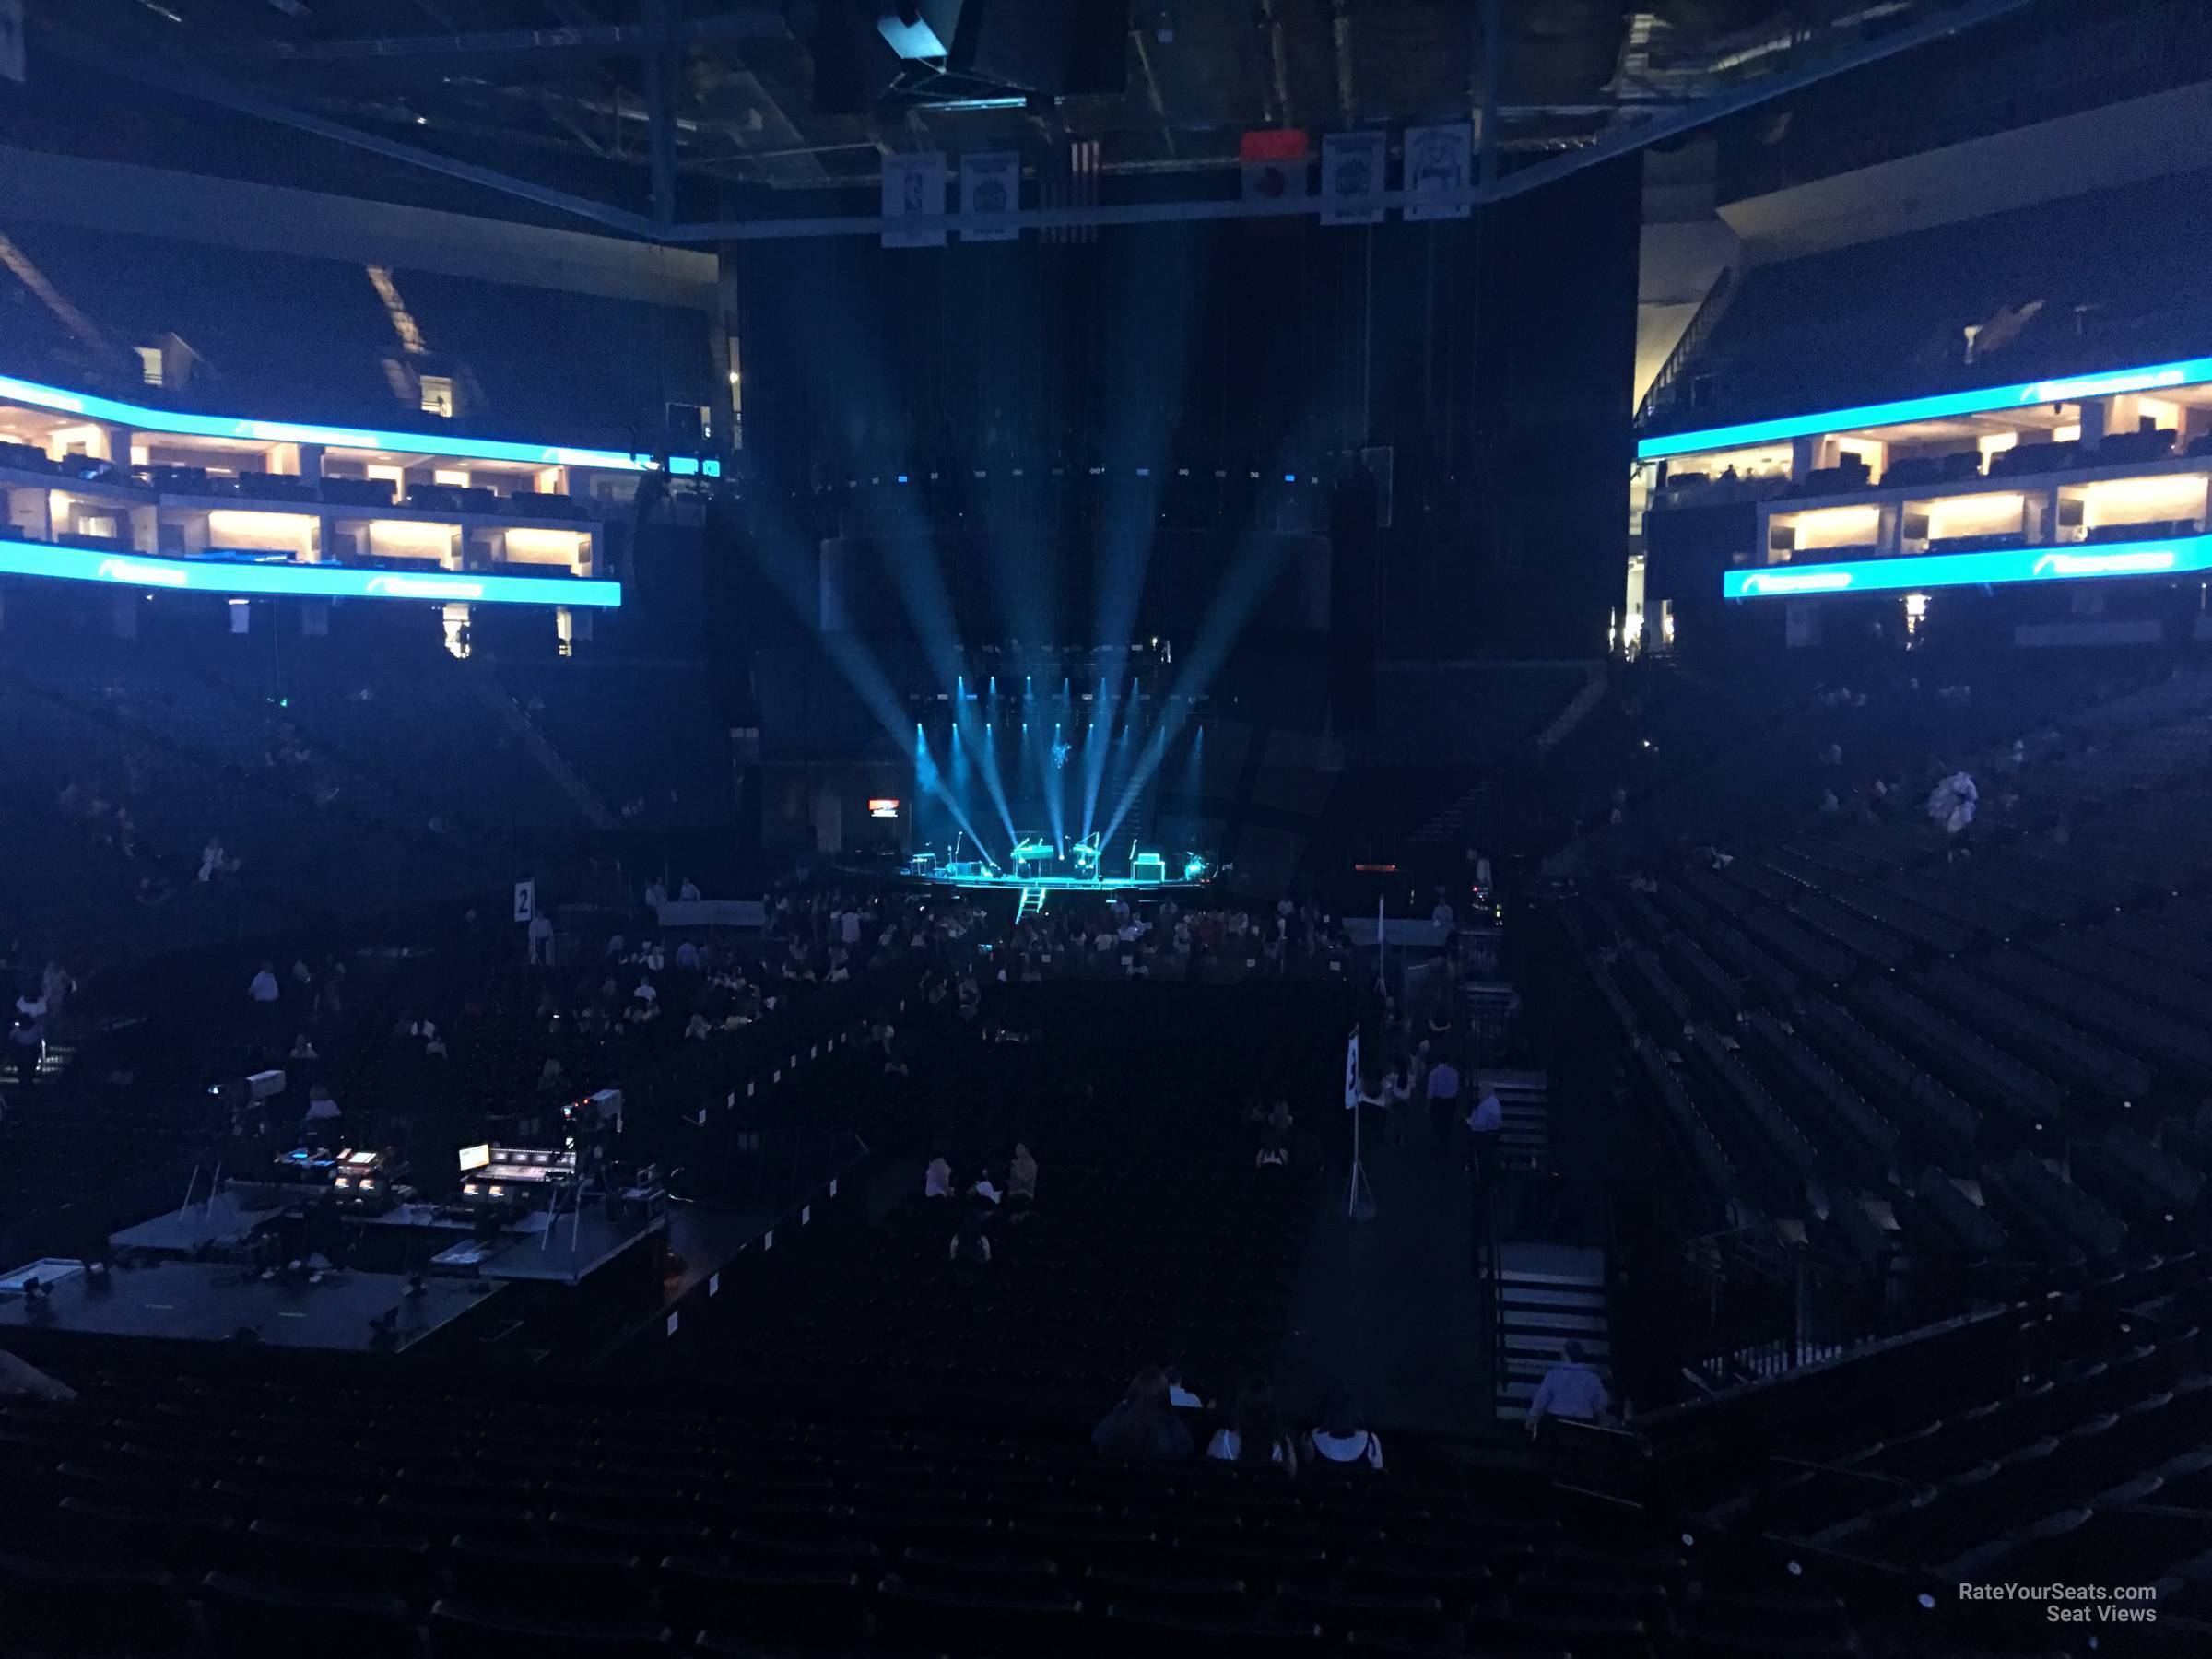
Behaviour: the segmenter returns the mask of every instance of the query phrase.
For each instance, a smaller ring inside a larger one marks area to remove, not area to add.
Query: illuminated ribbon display
[[[2203,357],[2159,365],[1925,396],[1642,439],[1636,449],[1639,460],[1653,460],[1927,419],[2172,388],[2212,382],[2212,357]]]
[[[593,449],[544,445],[440,434],[339,428],[314,424],[209,416],[145,406],[0,375],[0,400],[152,432],[265,442],[297,443],[449,457],[507,461],[535,466],[570,466],[635,472],[657,470],[652,457]],[[684,476],[697,476],[703,468],[698,458],[678,457],[670,469]],[[719,462],[709,462],[702,470],[719,477]]]
[[[1983,552],[1911,556],[1824,564],[1795,564],[1724,571],[1724,598],[1803,597],[1829,594],[2155,575],[2176,575],[2212,571],[2212,534],[2169,540],[2006,549]]]
[[[448,603],[511,603],[609,608],[621,605],[621,585],[614,581],[559,577],[529,578],[474,572],[398,571],[325,565],[267,564],[168,559],[0,539],[0,573],[98,582],[141,588],[237,595],[426,600]]]

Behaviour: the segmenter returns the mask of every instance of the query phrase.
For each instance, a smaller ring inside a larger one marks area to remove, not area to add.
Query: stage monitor
[[[463,1174],[488,1167],[490,1160],[490,1146],[486,1143],[461,1147],[458,1155],[459,1170]]]

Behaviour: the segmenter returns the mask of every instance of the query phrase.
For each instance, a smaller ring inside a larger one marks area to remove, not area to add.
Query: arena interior
[[[1522,1659],[1937,1659],[2212,1652],[2212,30],[2191,0],[0,0],[0,1653],[510,1659],[1464,1655]]]

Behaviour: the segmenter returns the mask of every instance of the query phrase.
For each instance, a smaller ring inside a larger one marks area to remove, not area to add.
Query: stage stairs
[[[1025,886],[1021,890],[1016,920],[1017,925],[1034,913],[1041,913],[1045,908],[1049,890],[1041,886]]]
[[[1551,1171],[1551,1150],[1548,1134],[1547,1074],[1543,1071],[1485,1067],[1477,1072],[1474,1098],[1478,1100],[1486,1090],[1496,1090],[1502,1116],[1500,1155],[1505,1169],[1545,1176]]]

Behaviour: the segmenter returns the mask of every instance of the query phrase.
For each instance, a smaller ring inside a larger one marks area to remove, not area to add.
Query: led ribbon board
[[[530,578],[467,572],[427,571],[420,573],[331,566],[205,562],[0,540],[0,573],[114,584],[146,589],[242,595],[424,600],[450,603],[512,603],[611,608],[621,604],[621,585],[614,581],[574,578]]]
[[[148,407],[0,375],[0,400],[153,432],[265,442],[293,442],[341,448],[388,451],[416,454],[515,462],[535,466],[562,465],[636,472],[656,470],[653,459],[614,452],[411,432],[347,429],[312,424],[208,416]],[[686,465],[680,458],[671,469],[689,476],[701,470],[697,458]],[[713,463],[709,476],[718,475],[719,463]]]
[[[2212,382],[2212,356],[2170,363],[2065,378],[1932,395],[1643,439],[1637,445],[1638,459],[1650,460],[1939,418],[2173,388]]]
[[[1912,556],[1825,564],[1794,565],[1724,571],[1723,575],[1724,598],[1797,597],[1959,586],[1995,585],[2144,575],[2179,575],[2212,570],[2212,534],[2170,540],[2010,549],[1985,552]]]

